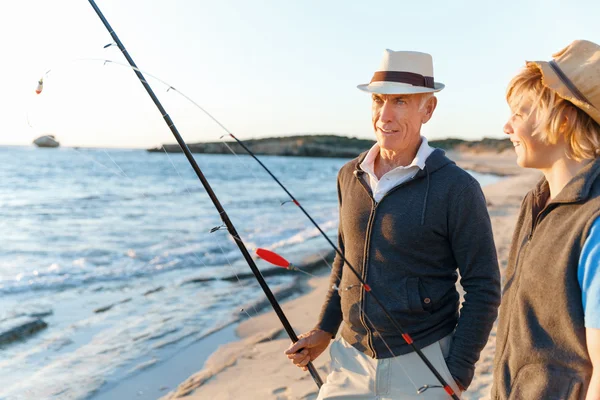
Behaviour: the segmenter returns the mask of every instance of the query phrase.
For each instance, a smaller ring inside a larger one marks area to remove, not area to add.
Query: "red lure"
[[[266,261],[274,265],[291,270],[295,270],[294,265],[281,256],[271,251],[262,248],[258,248],[255,252],[257,256]]]

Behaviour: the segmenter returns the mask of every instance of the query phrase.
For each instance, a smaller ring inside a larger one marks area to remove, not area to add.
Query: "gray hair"
[[[419,107],[419,111],[422,111],[425,105],[430,98],[434,97],[434,93],[425,93],[421,95],[421,98]]]

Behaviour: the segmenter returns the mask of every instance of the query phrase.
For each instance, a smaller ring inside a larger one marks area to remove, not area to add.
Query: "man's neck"
[[[410,149],[405,149],[398,151],[380,148],[374,163],[374,172],[378,179],[379,179],[388,172],[400,166],[406,166],[412,163],[422,143],[422,139],[421,139]]]

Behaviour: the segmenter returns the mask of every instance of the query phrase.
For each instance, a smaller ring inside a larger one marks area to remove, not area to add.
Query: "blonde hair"
[[[535,113],[538,123],[535,134],[546,143],[552,145],[557,143],[561,137],[567,144],[567,156],[576,161],[587,159],[593,159],[600,156],[600,125],[582,110],[569,101],[562,98],[554,91],[543,85],[541,71],[536,65],[529,64],[511,80],[508,87],[506,97],[508,104],[514,109],[526,99],[530,99],[534,102],[531,113]]]

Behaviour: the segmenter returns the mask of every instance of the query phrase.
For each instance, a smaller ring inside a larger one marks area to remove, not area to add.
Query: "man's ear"
[[[431,118],[437,106],[437,99],[435,96],[431,96],[433,97],[429,98],[423,108],[422,120],[422,124],[424,124],[428,122]]]

